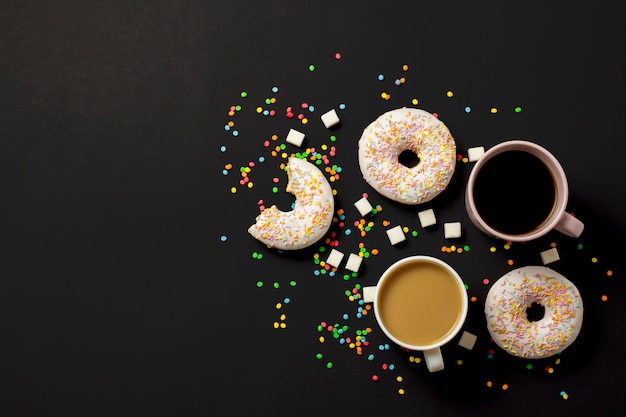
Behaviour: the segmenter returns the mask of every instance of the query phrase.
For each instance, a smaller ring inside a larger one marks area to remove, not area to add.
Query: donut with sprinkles
[[[574,342],[581,329],[583,317],[583,305],[581,296],[575,285],[563,276],[544,266],[527,266],[509,272],[494,283],[488,292],[485,305],[485,312],[488,330],[494,342],[507,352],[515,356],[531,359],[548,357],[560,353]],[[544,307],[544,316],[536,320],[529,319],[527,311],[535,303]]]
[[[271,247],[282,250],[294,250],[306,248],[320,240],[328,231],[331,225],[334,211],[334,197],[330,184],[320,169],[306,160],[291,156],[287,165],[288,182],[285,190],[296,197],[292,211],[282,211],[275,205],[264,209],[255,219],[255,223],[249,227],[248,231],[253,237]]]
[[[358,156],[360,169],[365,181],[383,196],[403,204],[416,205],[430,201],[444,190],[450,182],[454,172],[456,163],[456,144],[447,127],[440,120],[424,110],[404,107],[386,112],[366,127],[358,143]],[[404,163],[401,155],[407,152],[418,159],[415,165]]]

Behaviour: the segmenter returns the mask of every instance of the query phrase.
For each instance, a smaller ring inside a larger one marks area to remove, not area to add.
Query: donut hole
[[[398,156],[398,162],[403,165],[409,168],[415,167],[420,161],[419,157],[414,151],[410,149],[406,149],[401,152]]]
[[[534,322],[539,321],[544,318],[545,314],[545,307],[539,303],[535,302],[534,302],[529,306],[527,307],[526,312],[527,318],[530,322]]]

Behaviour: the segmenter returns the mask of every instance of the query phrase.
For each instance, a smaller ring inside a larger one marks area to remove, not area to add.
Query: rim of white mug
[[[447,263],[437,258],[426,255],[414,255],[400,259],[389,266],[382,274],[376,286],[374,301],[374,311],[376,320],[379,326],[386,336],[396,344],[405,348],[416,351],[426,351],[440,347],[451,341],[458,334],[462,328],[468,315],[469,303],[467,292],[465,284],[459,274]],[[391,276],[392,272],[400,266],[409,263],[417,261],[424,261],[434,263],[446,269],[456,280],[460,290],[462,303],[461,312],[462,316],[451,330],[450,329],[445,337],[429,345],[413,345],[405,342],[395,337],[386,327],[381,317],[379,299],[381,284]]]

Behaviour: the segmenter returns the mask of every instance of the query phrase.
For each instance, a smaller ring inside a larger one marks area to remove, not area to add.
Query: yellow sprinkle
[[[459,365],[459,366],[463,364],[462,360],[458,359],[460,360],[457,360],[457,365]]]
[[[398,392],[400,395],[404,395],[405,394],[405,390],[401,388],[398,390]]]
[[[248,188],[252,188],[253,186],[253,182],[248,182],[247,186]]]
[[[275,329],[278,329],[279,328],[279,324],[278,322],[274,322],[274,325],[273,325]]]
[[[497,113],[498,110],[496,109],[498,108],[492,107],[490,110],[491,113],[493,114]]]
[[[257,113],[262,113],[263,110],[262,107],[257,107],[256,110]]]
[[[280,309],[282,308],[282,304],[281,303],[277,303],[275,307],[276,309]]]
[[[402,382],[403,380],[402,376],[399,376],[396,378],[397,382]]]
[[[494,253],[497,250],[495,246],[493,246],[490,248],[490,252]]]
[[[281,328],[283,329],[287,327],[286,323],[285,322],[281,322],[280,324],[280,328]]]
[[[413,100],[412,98],[412,103],[413,105],[417,105],[419,103],[418,99],[414,98]]]
[[[302,124],[307,124],[308,122],[308,118],[303,118],[301,121]]]
[[[231,193],[233,193],[233,194],[237,192],[237,191],[236,187],[231,187]]]
[[[322,336],[319,337],[319,342],[322,343],[326,342],[325,341],[325,338]]]
[[[598,259],[596,257],[592,257],[591,260],[592,263],[597,263]]]
[[[282,321],[284,321],[286,319],[286,315],[285,314],[281,314],[280,319]]]
[[[447,91],[446,95],[448,96],[446,97],[451,97],[453,96],[453,92],[451,91]]]
[[[410,362],[414,362],[415,361],[415,357],[411,355],[410,357],[409,355],[409,360]]]

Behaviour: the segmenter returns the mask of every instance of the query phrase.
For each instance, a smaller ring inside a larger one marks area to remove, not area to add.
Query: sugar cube
[[[391,244],[394,245],[398,244],[406,240],[405,234],[400,225],[398,225],[394,227],[386,230],[386,233],[388,237]]]
[[[468,151],[468,161],[470,162],[474,162],[481,158],[485,151],[483,146],[478,147],[469,148]]]
[[[370,203],[367,198],[363,197],[361,199],[354,203],[354,205],[357,209],[363,218],[364,217],[368,215],[371,214],[374,208],[373,207]]]
[[[335,110],[333,109],[321,115],[321,119],[326,128],[330,128],[336,125],[340,122],[340,120]]]
[[[332,266],[333,267],[338,268],[344,256],[344,254],[336,249],[332,249],[326,261],[326,263]]]
[[[556,248],[551,248],[540,253],[541,258],[544,265],[553,262],[557,261],[561,258],[560,257]]]
[[[426,228],[430,226],[432,226],[436,224],[436,217],[433,209],[428,209],[418,212],[418,214],[419,220],[422,227],[422,228]]]
[[[305,134],[294,129],[290,129],[288,134],[286,138],[286,142],[291,144],[295,146],[301,147],[303,143],[305,136]]]
[[[444,223],[444,237],[447,239],[456,239],[461,238],[462,234],[462,230],[461,223],[459,222],[447,222],[449,223]]]
[[[366,303],[370,303],[374,302],[375,298],[376,286],[365,286],[367,287],[362,287],[363,292],[362,297],[363,295],[363,301]]]
[[[464,331],[458,343],[458,345],[465,348],[469,350],[473,349],[474,346],[477,339],[477,336],[473,334],[466,331]]]
[[[362,257],[354,253],[350,253],[348,259],[346,263],[345,268],[351,271],[356,272],[360,269],[361,263],[363,259]]]

